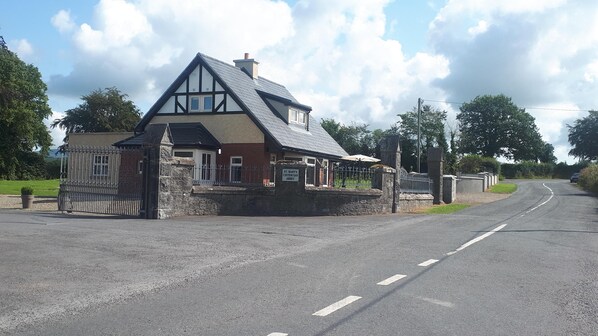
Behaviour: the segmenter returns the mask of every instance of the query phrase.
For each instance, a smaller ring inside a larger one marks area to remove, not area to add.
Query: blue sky
[[[0,17],[0,34],[22,59],[37,66],[48,86],[48,92],[55,119],[80,103],[80,96],[98,88],[115,86],[127,94],[144,112],[149,108],[198,51],[230,63],[248,52],[260,62],[260,75],[285,85],[302,103],[312,106],[315,118],[332,118],[346,123],[357,122],[369,124],[371,128],[387,128],[397,121],[397,114],[412,109],[420,96],[433,106],[449,111],[448,127],[456,127],[454,119],[459,105],[444,102],[467,102],[479,95],[503,93],[513,98],[514,103],[525,108],[534,116],[544,139],[555,145],[558,158],[569,162],[566,124],[586,115],[585,110],[598,108],[598,3],[581,0],[475,0],[428,0],[424,1],[390,0],[300,0],[292,1],[252,0],[116,0],[16,1],[4,2]],[[64,134],[54,129],[53,135],[57,144]]]

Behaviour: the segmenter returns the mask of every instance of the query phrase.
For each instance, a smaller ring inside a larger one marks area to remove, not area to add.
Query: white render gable
[[[231,95],[212,74],[205,66],[198,65],[181,83],[178,88],[158,110],[157,114],[217,113],[236,112],[241,112],[243,111],[239,105]]]

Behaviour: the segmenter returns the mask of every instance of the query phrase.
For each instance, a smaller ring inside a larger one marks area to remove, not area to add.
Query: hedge
[[[585,190],[593,192],[598,193],[598,164],[592,164],[581,170],[579,179],[577,184]]]

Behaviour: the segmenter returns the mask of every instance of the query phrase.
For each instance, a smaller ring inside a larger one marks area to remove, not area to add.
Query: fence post
[[[400,191],[400,176],[399,172],[401,168],[401,151],[399,143],[399,135],[390,135],[385,137],[381,140],[380,145],[381,164],[388,166],[395,169],[393,185],[392,206],[392,213],[396,213],[399,205],[398,199]]]
[[[443,152],[442,148],[428,148],[428,177],[433,180],[433,187],[432,194],[434,198],[433,204],[442,204],[443,192]]]

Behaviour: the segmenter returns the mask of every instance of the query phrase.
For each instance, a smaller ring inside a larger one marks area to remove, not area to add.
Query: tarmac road
[[[11,212],[0,212],[0,330],[12,335],[354,335],[598,335],[598,201],[565,181],[519,181],[519,189],[511,198],[474,207],[453,215],[433,216],[394,215],[388,216],[281,218],[205,217],[166,221],[117,220]]]

